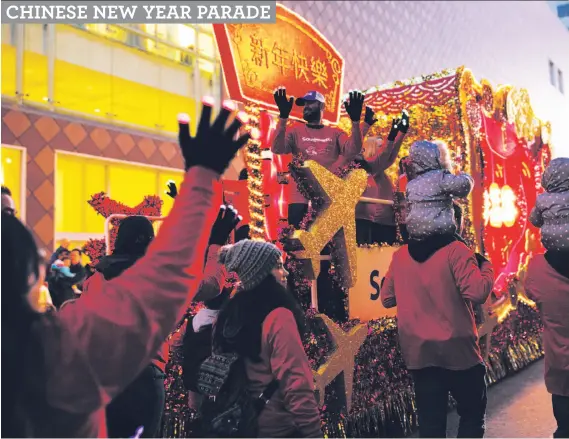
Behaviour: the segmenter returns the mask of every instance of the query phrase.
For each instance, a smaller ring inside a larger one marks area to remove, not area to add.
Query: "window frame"
[[[549,60],[549,76],[550,84],[555,87],[557,87],[556,80],[556,70],[555,65],[552,60]]]
[[[23,223],[26,224],[27,191],[27,149],[24,147],[16,145],[1,143],[1,146],[4,147],[14,149],[20,151],[21,155],[20,172],[20,189],[19,193],[20,205],[18,208],[18,216]],[[8,189],[13,190],[13,187]]]
[[[161,173],[179,173],[183,180],[184,171],[182,169],[166,167],[157,165],[150,165],[141,163],[102,157],[86,154],[61,150],[55,150],[54,185],[54,193],[57,194],[57,179],[56,174],[58,170],[57,162],[59,157],[63,155],[99,162],[105,165],[105,187],[101,190],[109,195],[110,189],[109,165],[114,164],[124,166],[138,167],[155,171],[156,175],[156,186],[159,193],[145,195],[156,195],[162,198],[164,197],[164,191],[160,192],[159,183]],[[54,219],[53,227],[54,237],[54,251],[56,247],[56,243],[64,239],[68,239],[71,241],[87,241],[90,239],[104,239],[105,235],[104,231],[100,233],[90,232],[73,232],[57,231],[57,223]]]

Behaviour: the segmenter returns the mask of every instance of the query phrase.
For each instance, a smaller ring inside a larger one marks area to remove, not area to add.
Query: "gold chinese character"
[[[328,74],[326,64],[318,58],[311,57],[311,70],[313,78],[312,83],[318,84],[327,90],[326,80],[328,79]]]
[[[295,70],[295,79],[299,79],[303,76],[306,82],[310,82],[309,78],[307,73],[309,68],[307,59],[304,55],[300,54],[299,55],[295,48],[293,51],[293,56],[292,63]]]
[[[289,52],[283,48],[279,46],[276,41],[273,46],[272,53],[274,57],[272,64],[276,66],[280,69],[282,75],[286,73],[286,69],[290,68],[287,62],[289,59],[288,54]]]
[[[325,104],[327,109],[332,110],[332,112],[335,108],[335,104],[334,99],[332,95],[332,93],[328,93],[325,97],[326,104],[325,102]]]
[[[251,59],[257,66],[262,67],[264,64],[268,69],[268,56],[267,49],[264,48],[263,43],[263,39],[259,37],[255,34],[250,35],[251,41],[250,46],[253,54]]]

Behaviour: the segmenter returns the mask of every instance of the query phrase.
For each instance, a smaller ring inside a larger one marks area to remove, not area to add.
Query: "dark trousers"
[[[460,417],[458,438],[483,438],[485,430],[485,416],[487,401],[487,387],[485,381],[486,368],[482,363],[468,370],[456,371],[435,367],[431,367],[411,371],[414,381],[416,402],[418,417],[420,437],[431,438],[446,438],[448,402],[449,391],[457,403],[457,411]]]
[[[558,427],[556,431],[553,436],[555,438],[569,438],[569,396],[552,395],[552,399],[553,411]]]
[[[132,383],[108,405],[106,410],[108,434],[109,438],[128,438],[134,435],[138,427],[143,426],[144,431],[141,437],[148,438],[161,437],[160,432],[161,421],[165,402],[164,374],[158,367],[152,364],[146,367]]]

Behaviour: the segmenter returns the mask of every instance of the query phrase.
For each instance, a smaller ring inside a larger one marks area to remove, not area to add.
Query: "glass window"
[[[208,34],[200,33],[199,36],[199,45],[198,43],[199,50],[199,54],[205,56],[212,58],[215,58],[215,48],[213,36]]]
[[[11,46],[15,45],[15,24],[3,24],[1,25],[2,29],[2,44],[13,45]]]
[[[90,158],[58,153],[56,164],[56,184],[55,205],[56,233],[91,233],[98,235],[103,234],[105,218],[97,214],[87,202],[96,193],[106,191],[106,175],[105,162],[100,161]]]
[[[2,95],[11,96],[15,96],[16,92],[16,63],[15,32],[15,24],[2,24],[2,60],[1,73],[2,77],[1,84],[1,89]]]
[[[558,85],[559,89],[562,94],[564,93],[564,86],[563,73],[559,68],[558,70]]]
[[[85,24],[85,29],[96,34],[103,36],[110,39],[124,43],[128,43],[128,32],[124,29],[117,26],[106,24]]]
[[[166,184],[169,180],[174,180],[179,188],[184,175],[183,171],[173,170],[164,170],[147,166],[141,166],[124,163],[111,162],[93,157],[87,157],[57,153],[55,214],[56,218],[56,239],[67,238],[76,241],[74,245],[79,247],[90,238],[101,238],[104,233],[105,218],[97,213],[87,202],[95,193],[106,192],[110,199],[121,203],[129,207],[134,207],[142,203],[145,196],[156,195],[163,199],[162,216],[167,216],[173,204],[173,200],[165,194]],[[11,180],[5,183],[17,187]]]
[[[211,24],[197,24],[198,28],[200,31],[201,32],[213,33],[213,28]]]
[[[10,189],[15,205],[18,217],[25,221],[25,218],[21,218],[22,212],[22,204],[25,194],[22,189],[26,190],[22,186],[22,177],[23,151],[20,149],[2,145],[1,150],[1,184]]]
[[[144,30],[145,32],[161,40],[170,42],[181,48],[186,49],[195,50],[196,35],[194,29],[181,24],[144,24]],[[150,52],[181,63],[187,64],[191,64],[191,60],[186,53],[173,47],[161,43],[151,38],[146,38],[145,43],[146,49]]]
[[[569,17],[569,3],[565,3],[557,6],[558,17],[560,18]]]
[[[554,63],[550,60],[549,63],[549,71],[550,81],[551,85],[555,86],[556,84],[556,77],[555,67]]]

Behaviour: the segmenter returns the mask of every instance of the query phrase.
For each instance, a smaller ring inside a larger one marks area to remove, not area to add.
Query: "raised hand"
[[[175,182],[173,180],[169,180],[167,183],[167,188],[169,189],[164,192],[172,198],[175,199],[178,193],[177,187]]]
[[[393,141],[395,140],[399,132],[406,134],[408,130],[409,126],[409,116],[406,110],[403,110],[400,118],[397,118],[392,121],[392,126],[390,132],[388,136],[388,140]]]
[[[249,133],[242,135],[235,140],[236,135],[248,116],[244,113],[239,113],[230,124],[226,127],[229,117],[236,109],[235,103],[229,100],[224,102],[223,106],[213,124],[210,123],[213,104],[213,98],[206,97],[202,98],[202,113],[195,138],[190,135],[189,124],[190,120],[187,114],[178,115],[179,129],[179,143],[185,162],[186,170],[194,166],[201,166],[212,170],[219,174],[223,173],[240,148],[244,146],[251,137]]]
[[[225,245],[227,242],[231,233],[242,219],[242,217],[238,216],[238,212],[231,206],[221,205],[218,215],[212,227],[208,245]]]
[[[374,125],[378,120],[375,116],[375,114],[372,108],[368,106],[366,106],[365,114],[364,118],[364,122],[370,126]]]
[[[407,111],[403,109],[400,120],[401,121],[398,127],[400,132],[404,134],[406,134],[408,130],[410,125],[409,120],[409,115]]]
[[[364,96],[361,92],[357,91],[349,91],[349,97],[344,103],[346,111],[352,121],[357,122],[361,121],[361,115],[363,107],[364,101]]]
[[[284,119],[288,118],[292,110],[294,101],[294,97],[287,98],[286,91],[286,87],[278,87],[274,93],[274,99],[280,113],[280,118]]]

